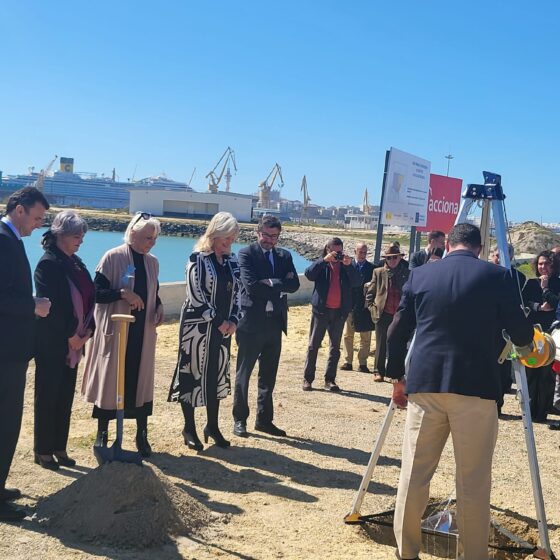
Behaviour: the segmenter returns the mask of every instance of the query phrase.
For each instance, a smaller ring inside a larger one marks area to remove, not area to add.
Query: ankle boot
[[[193,450],[200,451],[204,449],[204,447],[197,434],[196,431],[187,431],[185,427],[182,433],[184,440],[185,444],[188,448]]]
[[[204,429],[203,436],[204,434],[204,442],[207,443],[209,438],[212,438],[217,446],[222,448],[226,448],[230,446],[230,442],[224,438],[220,431],[218,427],[210,427],[207,425]]]
[[[151,457],[152,450],[147,438],[147,430],[143,430],[138,432],[136,436],[136,446],[142,457]]]
[[[94,443],[94,447],[107,447],[108,439],[108,431],[104,430],[98,430],[97,432],[96,439]]]

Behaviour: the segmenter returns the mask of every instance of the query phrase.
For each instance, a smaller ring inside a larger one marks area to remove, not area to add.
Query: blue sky
[[[446,174],[445,154],[452,153],[451,174],[470,182],[481,182],[483,168],[502,173],[509,218],[560,222],[557,168],[560,82],[557,22],[560,18],[560,4],[549,0],[530,7],[524,2],[400,2],[308,0],[273,2],[253,1],[116,1],[78,2],[9,0],[0,5],[0,67],[3,75],[0,91],[0,168],[5,173],[22,173],[31,165],[41,168],[56,154],[75,158],[77,170],[109,174],[114,166],[121,180],[163,173],[177,180],[187,180],[196,166],[193,188],[206,189],[205,176],[228,145],[235,149],[239,171],[232,181],[232,191],[252,193],[277,161],[282,166],[285,182],[283,197],[298,198],[301,178],[306,173],[312,201],[321,204],[359,204],[367,186],[371,202],[379,201],[385,150],[393,146],[432,161],[432,172]]]

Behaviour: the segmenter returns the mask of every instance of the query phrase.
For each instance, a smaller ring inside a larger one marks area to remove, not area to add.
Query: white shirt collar
[[[19,232],[10,219],[9,216],[5,216],[1,218],[1,221],[5,223],[11,230],[14,234],[18,240],[22,240],[22,238]]]

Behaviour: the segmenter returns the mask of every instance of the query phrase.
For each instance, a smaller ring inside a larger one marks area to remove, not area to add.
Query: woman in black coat
[[[94,286],[88,271],[76,254],[87,230],[87,223],[73,211],[62,211],[55,217],[49,230],[44,234],[42,242],[45,253],[37,265],[34,277],[37,296],[49,298],[52,307],[48,316],[37,320],[35,363],[36,367],[35,390],[35,439],[34,444],[35,462],[45,468],[56,471],[61,466],[74,466],[76,461],[69,457],[66,450],[76,381],[77,368],[83,352],[83,346],[92,334],[93,326]]]
[[[530,310],[529,318],[533,324],[540,324],[544,331],[548,331],[555,318],[555,313],[560,300],[560,282],[558,266],[558,262],[551,251],[546,250],[539,253],[533,263],[534,270],[537,277],[528,280],[523,290],[523,298],[525,306]],[[549,411],[552,407],[555,379],[550,366],[545,366],[538,368],[526,368],[530,402],[531,415],[534,422],[545,422]]]

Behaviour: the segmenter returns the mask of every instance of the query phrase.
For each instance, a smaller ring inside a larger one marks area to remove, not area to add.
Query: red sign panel
[[[426,227],[417,227],[417,231],[425,232],[435,230],[440,230],[447,234],[453,226],[459,211],[461,199],[462,180],[455,178],[433,174],[430,174],[430,184]]]

